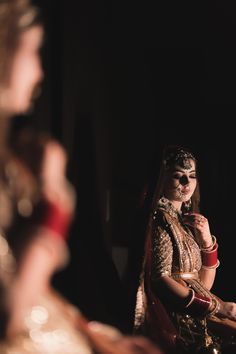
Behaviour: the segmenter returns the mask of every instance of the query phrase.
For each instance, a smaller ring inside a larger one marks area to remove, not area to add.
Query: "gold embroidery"
[[[153,252],[151,272],[152,270],[152,280],[156,280],[164,275],[170,275],[176,273],[193,273],[198,272],[202,267],[200,250],[198,245],[194,239],[193,235],[189,228],[183,223],[181,216],[178,212],[166,198],[161,198],[153,215],[153,225],[152,246]],[[198,292],[202,294],[204,293],[204,287],[199,281],[196,286],[198,287]]]

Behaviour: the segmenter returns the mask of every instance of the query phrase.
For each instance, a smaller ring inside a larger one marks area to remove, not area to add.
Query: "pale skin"
[[[183,168],[180,166],[176,165],[168,171],[166,180],[163,188],[164,196],[169,199],[175,208],[181,213],[182,202],[183,203],[189,200],[193,194],[197,185],[196,173],[194,160],[189,160],[191,167],[187,169]],[[159,294],[164,298],[166,297],[172,301],[173,303],[180,304],[184,307],[187,303],[190,295],[189,290],[187,287],[177,282],[169,276],[163,276],[158,282],[157,286]],[[212,238],[208,221],[208,219],[199,213],[189,213],[184,215],[183,214],[183,219],[186,224],[196,229],[197,241],[203,248],[209,247],[209,251],[212,244]],[[218,317],[225,317],[234,321],[236,321],[236,304],[233,302],[225,302],[219,299],[220,303],[220,308],[217,314]],[[214,269],[208,269],[202,268],[199,273],[200,278],[203,284],[210,290],[215,280],[216,270]]]
[[[40,57],[40,50],[42,42],[43,30],[41,26],[35,26],[23,32],[20,36],[18,46],[12,57],[11,66],[9,69],[9,74],[7,75],[6,82],[0,83],[0,117],[11,117],[12,115],[25,113],[30,109],[33,102],[32,99],[34,91],[43,78],[43,72]]]

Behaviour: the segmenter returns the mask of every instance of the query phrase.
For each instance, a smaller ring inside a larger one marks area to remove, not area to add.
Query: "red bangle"
[[[190,289],[192,293],[192,296],[189,302],[185,307],[187,313],[194,316],[202,316],[208,313],[209,309],[211,306],[212,302],[211,298],[206,297],[196,293],[195,292],[194,290]]]
[[[68,235],[69,228],[71,223],[71,213],[67,213],[62,210],[59,206],[47,200],[42,200],[40,203],[39,207],[40,211],[37,217],[39,223],[41,227],[43,227],[47,228],[52,231],[54,235],[60,238],[66,239]]]
[[[215,244],[214,248],[210,251],[201,250],[202,261],[202,265],[206,267],[213,267],[213,268],[217,266],[218,264],[218,244]]]

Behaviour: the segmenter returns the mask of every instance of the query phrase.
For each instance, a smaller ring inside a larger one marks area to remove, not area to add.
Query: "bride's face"
[[[178,165],[175,165],[168,171],[165,185],[164,186],[164,194],[170,201],[184,202],[188,201],[194,193],[197,184],[196,169],[195,162],[191,159],[189,159],[187,167],[182,167]]]
[[[0,108],[6,115],[14,115],[26,113],[30,109],[32,102],[32,96],[36,87],[41,81],[43,77],[43,73],[41,64],[40,51],[43,34],[43,29],[38,25],[27,30],[20,35],[18,46],[11,59],[10,73],[9,73],[7,81],[4,85],[1,85],[0,92]]]

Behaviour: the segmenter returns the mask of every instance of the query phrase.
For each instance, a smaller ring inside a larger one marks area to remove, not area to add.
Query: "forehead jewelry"
[[[196,160],[192,153],[180,148],[178,148],[178,149],[170,151],[166,153],[164,158],[163,161],[164,166],[168,169],[171,166],[177,164],[183,168],[186,169],[191,169],[192,166],[190,160],[192,160],[196,161]]]

